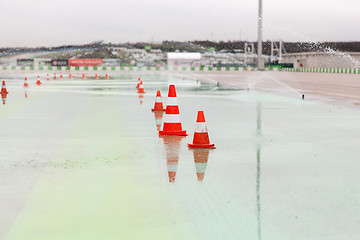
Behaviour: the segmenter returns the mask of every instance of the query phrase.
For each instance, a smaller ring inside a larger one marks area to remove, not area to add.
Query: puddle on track
[[[40,87],[35,86],[35,74],[29,81],[30,87],[25,98],[22,75],[6,80],[9,94],[5,105],[0,107],[1,156],[0,181],[0,238],[13,239],[213,239],[354,239],[359,235],[358,224],[360,191],[356,184],[360,181],[358,160],[360,153],[358,145],[360,134],[360,112],[355,109],[248,91],[237,91],[160,74],[141,75],[146,93],[142,97],[136,92],[137,76],[133,74],[113,76],[112,80],[44,80]],[[151,112],[155,100],[156,90],[160,90],[165,105],[168,82],[176,83],[182,125],[190,135],[186,137],[158,137],[157,132],[162,117]],[[187,146],[192,140],[198,110],[204,110],[210,141],[215,143],[217,149],[208,151],[189,150]]]

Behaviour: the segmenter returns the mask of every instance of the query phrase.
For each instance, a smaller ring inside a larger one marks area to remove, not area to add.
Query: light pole
[[[259,5],[258,22],[258,58],[257,60],[258,70],[264,70],[264,60],[262,56],[262,0],[259,0]]]

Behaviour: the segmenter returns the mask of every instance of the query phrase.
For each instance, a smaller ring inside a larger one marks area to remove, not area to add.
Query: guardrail
[[[321,73],[328,73],[345,74],[360,74],[360,69],[354,68],[284,68],[280,71],[295,72],[302,72]]]
[[[85,66],[83,67],[57,66],[35,66],[37,67],[31,66],[1,66],[0,70],[7,71],[246,71],[248,68],[238,67],[145,67],[135,67],[129,66],[131,67],[109,66],[89,67]]]
[[[86,67],[54,66],[36,66],[38,67],[30,66],[0,66],[0,72],[3,71],[61,71],[65,72],[67,71],[74,72],[78,71],[82,72],[91,71],[129,72],[134,71],[174,71],[183,72],[190,71],[205,72],[232,71],[251,71],[255,69],[244,67],[165,67],[128,67],[112,66]],[[281,68],[272,68],[267,70],[270,71],[298,72],[321,73],[326,73],[349,74],[360,74],[360,69],[354,68]]]

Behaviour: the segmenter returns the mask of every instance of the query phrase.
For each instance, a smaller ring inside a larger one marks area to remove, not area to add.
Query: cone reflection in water
[[[161,98],[161,93],[158,89],[156,96],[155,104],[154,105],[154,109],[153,107],[152,111],[165,111],[164,107],[163,109],[163,104]]]
[[[157,129],[157,131],[159,131],[161,127],[163,114],[164,114],[164,111],[154,111],[153,114],[154,112],[155,121]]]
[[[166,157],[167,163],[167,167],[169,182],[175,182],[175,178],[176,176],[179,158],[179,153],[181,146],[181,139],[185,137],[181,136],[161,136],[165,145]]]
[[[198,181],[200,181],[200,182],[204,180],[205,173],[207,165],[209,155],[209,151],[210,153],[211,149],[194,149],[193,152],[194,159],[196,172]]]
[[[141,94],[139,94],[140,105],[144,104],[143,103],[143,99],[145,97]]]
[[[25,98],[28,98],[28,93],[26,89],[24,92],[25,94]]]
[[[1,92],[1,94],[3,105],[5,105],[6,104],[6,100],[8,92]]]

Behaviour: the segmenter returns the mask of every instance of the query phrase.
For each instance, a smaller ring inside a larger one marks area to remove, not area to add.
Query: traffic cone
[[[195,164],[195,168],[197,176],[198,181],[202,182],[204,178],[207,165],[209,154],[210,149],[194,149],[193,152],[194,160]]]
[[[176,176],[179,158],[179,153],[181,146],[181,141],[183,137],[179,136],[162,136],[165,145],[166,157],[167,168],[169,181],[171,183],[175,182],[175,178]]]
[[[170,85],[169,87],[168,98],[164,119],[161,132],[160,130],[158,135],[172,135],[187,136],[186,130],[183,130],[182,127],[180,117],[179,107],[178,106],[175,85]]]
[[[60,79],[64,78],[63,77],[62,73],[60,73]]]
[[[196,126],[193,139],[193,143],[188,145],[189,148],[215,148],[214,144],[212,144],[210,143],[204,115],[203,111],[198,111]]]
[[[154,109],[153,107],[152,111],[165,111],[164,107],[163,109],[163,104],[161,98],[161,93],[158,89],[156,96],[155,104],[154,105]]]
[[[6,104],[6,100],[8,92],[1,92],[1,94],[3,105],[5,105]]]
[[[72,77],[71,72],[69,75],[69,79],[73,78]]]
[[[25,78],[24,83],[24,87],[29,87],[27,80],[27,78]]]
[[[49,81],[50,79],[49,78],[49,74],[47,74],[47,76],[46,80]]]
[[[108,80],[108,74],[105,75],[105,80]]]
[[[139,89],[140,83],[141,79],[140,81],[140,78],[138,78],[138,82],[136,88]]]
[[[138,90],[138,93],[146,93],[144,90],[143,84],[141,80],[140,83]]]
[[[162,118],[164,113],[164,111],[154,111],[153,114],[154,112],[155,121],[157,129],[157,131],[160,131],[161,126],[162,122]]]
[[[6,88],[6,84],[4,80],[2,83],[1,95],[2,94],[8,94],[8,92]]]
[[[82,77],[83,81],[85,78],[85,74],[83,74]]]
[[[52,79],[56,80],[57,78],[56,77],[56,73],[54,73],[54,78]]]
[[[36,85],[40,86],[41,84],[40,77],[38,75]]]
[[[98,80],[98,74],[95,74],[95,80]]]

